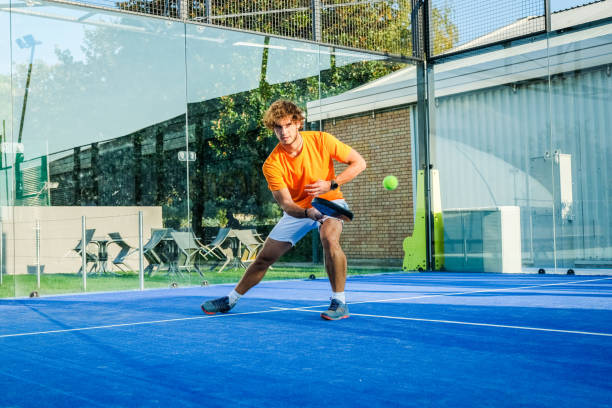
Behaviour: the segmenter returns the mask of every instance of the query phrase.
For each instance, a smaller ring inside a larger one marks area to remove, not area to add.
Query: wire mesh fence
[[[55,0],[59,2],[77,3],[164,17],[204,23],[235,29],[239,29],[292,38],[319,42],[327,44],[397,55],[411,55],[411,4],[414,0],[245,0],[131,0],[123,1],[101,0]]]
[[[413,39],[423,35],[422,28],[416,27],[420,22],[411,11],[416,10],[422,16],[427,4],[429,39],[428,56],[437,56],[537,33],[545,30],[545,0],[516,0],[501,2],[457,0],[323,0],[133,0],[122,1],[102,0],[67,0],[74,2],[164,17],[205,23],[235,29],[239,29],[298,39],[315,41],[327,44],[392,54],[420,56],[420,52],[413,53]]]
[[[352,48],[394,55],[424,57],[421,49],[425,27],[428,32],[428,49],[426,54],[430,57],[459,52],[544,31],[546,26],[545,11],[545,0],[514,0],[502,2],[454,0],[221,0],[50,0],[55,2],[76,3],[201,23],[297,39],[315,41],[328,45]],[[423,18],[427,18],[428,25],[422,26]],[[413,41],[419,42],[415,48]]]
[[[216,25],[284,36],[301,39],[313,39],[312,1],[308,0],[246,1],[207,0],[197,11],[205,14],[193,15],[193,19]]]
[[[430,41],[429,55],[435,56],[452,52],[458,52],[502,41],[525,36],[545,30],[545,0],[517,0],[500,2],[464,0],[432,0],[429,19],[430,25],[429,37]]]
[[[321,40],[325,43],[347,46],[368,50],[383,51],[395,54],[411,55],[411,41],[410,18],[411,2],[407,0],[387,1],[389,0],[359,1],[350,2],[335,0],[323,0],[321,4],[321,25]]]

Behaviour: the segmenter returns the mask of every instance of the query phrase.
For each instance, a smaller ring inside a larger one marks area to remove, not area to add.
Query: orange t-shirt
[[[301,208],[308,208],[313,197],[309,196],[304,190],[305,186],[319,180],[331,180],[335,178],[333,159],[345,163],[352,148],[341,142],[329,133],[317,131],[304,131],[300,133],[303,139],[302,151],[295,157],[290,157],[279,144],[274,149],[263,164],[263,172],[271,191],[276,191],[287,187],[293,200]],[[344,198],[339,188],[321,195],[320,197],[329,200]]]

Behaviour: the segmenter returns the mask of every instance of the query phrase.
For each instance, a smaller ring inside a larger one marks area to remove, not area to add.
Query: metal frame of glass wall
[[[310,108],[307,129],[327,129],[326,121],[336,120],[327,107],[365,93],[378,101],[385,85],[405,76],[414,83],[414,98],[400,106],[378,104],[388,111],[408,107],[411,114],[415,192],[423,186],[425,269],[515,272],[602,272],[611,262],[609,165],[605,159],[610,147],[608,110],[611,55],[608,47],[610,16],[600,10],[606,2],[552,12],[549,1],[532,1],[521,10],[498,10],[493,27],[477,27],[457,10],[447,10],[446,17],[459,16],[455,23],[439,23],[441,7],[434,1],[411,1],[412,57],[394,56],[216,26],[54,2],[0,2],[1,62],[0,93],[2,124],[2,194],[1,284],[13,283],[8,296],[80,291],[131,289],[203,284],[212,272],[194,267],[190,245],[210,245],[220,225],[243,224],[264,234],[279,214],[258,168],[275,141],[258,120],[269,101],[286,96]],[[299,249],[286,263],[291,265],[312,259],[315,240]],[[68,286],[57,278],[63,268],[75,277]],[[243,267],[241,255],[228,260],[228,267]],[[123,270],[139,272],[139,279],[127,280]],[[103,287],[101,277],[111,277],[115,283]],[[415,193],[412,207],[398,210],[418,212]],[[572,58],[588,49],[587,59]],[[208,256],[226,259],[221,250]],[[601,19],[584,18],[595,12]],[[119,256],[125,247],[129,257]]]
[[[301,105],[353,89],[403,67],[414,59],[403,58],[184,21],[53,2],[12,2],[2,4],[3,54],[7,55],[0,89],[5,121],[3,175],[4,184],[2,260],[3,296],[45,295],[68,292],[118,290],[197,285],[237,280],[251,260],[244,257],[245,242],[230,234],[218,247],[214,238],[222,239],[220,227],[235,225],[264,237],[280,215],[259,169],[275,142],[272,133],[261,126],[260,117],[270,102],[281,97],[295,100]],[[269,274],[271,279],[325,274],[320,262],[307,269],[296,266],[312,258],[311,240],[307,240]],[[317,129],[317,123],[308,123],[307,129]]]
[[[435,51],[436,33],[425,33],[423,47],[430,55],[422,65],[417,63],[418,100],[416,107],[419,125],[419,169],[424,171],[428,222],[428,269],[525,273],[609,274],[612,267],[612,238],[610,234],[611,170],[604,157],[611,147],[605,135],[610,133],[610,120],[603,112],[610,111],[610,64],[612,60],[610,29],[612,14],[605,2],[558,9],[555,1],[532,2],[535,15],[522,17],[481,37],[465,35],[455,48],[441,52]],[[465,31],[477,30],[476,23],[464,17]],[[507,17],[501,12],[497,15],[493,12],[490,25]],[[431,12],[432,1],[422,5],[425,14]],[[439,211],[444,226],[434,222]]]

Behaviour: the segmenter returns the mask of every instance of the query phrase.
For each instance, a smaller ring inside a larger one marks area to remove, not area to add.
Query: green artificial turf
[[[78,293],[83,292],[83,277],[74,273],[58,274],[42,274],[40,280],[40,288],[37,287],[37,275],[4,275],[0,287],[0,298],[29,296],[34,290],[41,296],[66,293]],[[144,281],[144,289],[157,288],[169,288],[174,283],[179,287],[195,286],[238,282],[244,273],[244,268],[227,268],[220,273],[202,267],[203,277],[195,271],[178,274],[169,274],[165,271],[159,271],[151,276],[145,274]],[[124,290],[138,290],[140,286],[138,271],[133,272],[117,272],[99,275],[93,274],[88,275],[86,280],[87,292],[119,291]],[[313,275],[317,278],[327,277],[323,265],[287,266],[283,265],[270,268],[263,280],[306,279]],[[348,274],[353,275],[367,274],[384,272],[386,270],[371,268],[353,268],[349,267]]]

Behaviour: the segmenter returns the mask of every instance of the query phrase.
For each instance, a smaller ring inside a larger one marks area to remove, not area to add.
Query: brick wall
[[[404,255],[402,247],[403,239],[413,233],[413,200],[411,151],[410,119],[409,108],[377,113],[373,117],[372,112],[359,116],[324,121],[323,130],[332,134],[358,151],[365,158],[368,168],[352,182],[341,187],[343,193],[355,215],[355,222],[345,223],[341,242],[350,264],[374,259],[379,264],[400,265]],[[382,179],[389,174],[395,175],[399,181],[399,187],[393,191],[388,191],[382,187]],[[339,174],[346,166],[336,162],[336,173]]]

